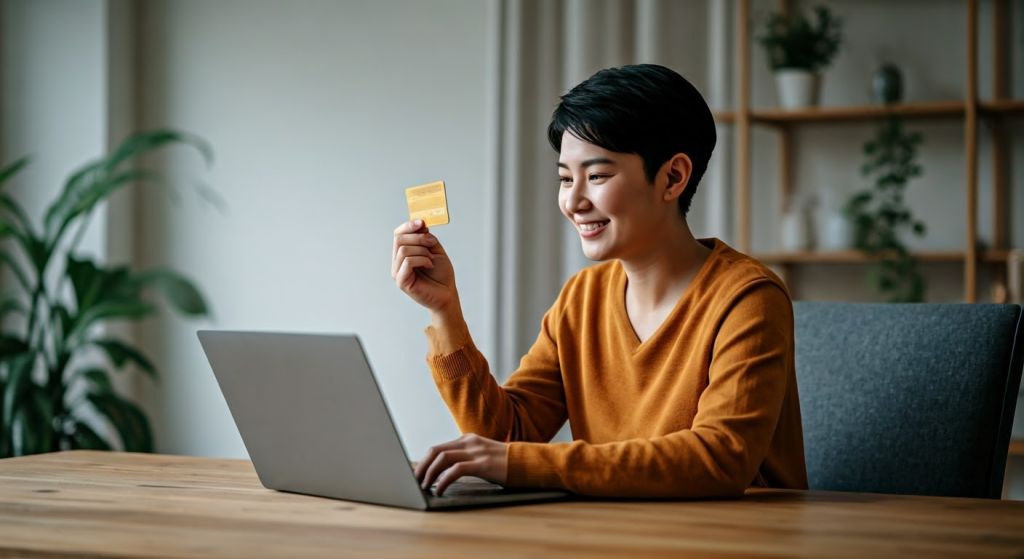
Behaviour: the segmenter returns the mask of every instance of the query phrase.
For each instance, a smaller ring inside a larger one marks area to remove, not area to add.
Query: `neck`
[[[640,310],[656,309],[667,304],[674,304],[694,279],[712,250],[697,241],[684,220],[675,219],[675,224],[666,227],[658,242],[645,252],[621,259],[628,281],[626,295],[631,307]]]

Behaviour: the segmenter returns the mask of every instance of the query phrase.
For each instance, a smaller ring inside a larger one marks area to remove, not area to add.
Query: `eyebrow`
[[[584,168],[589,167],[594,165],[605,164],[614,164],[614,161],[608,158],[602,157],[597,157],[586,160],[581,163],[581,167]],[[561,168],[569,169],[568,165],[558,161],[557,166]]]

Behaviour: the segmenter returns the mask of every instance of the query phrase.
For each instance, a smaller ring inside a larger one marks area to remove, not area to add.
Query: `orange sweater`
[[[471,342],[446,356],[433,350],[427,359],[440,392],[461,430],[509,443],[506,487],[555,487],[590,496],[654,498],[702,498],[739,496],[750,485],[789,488],[807,488],[801,421],[794,365],[794,329],[791,300],[783,283],[766,267],[713,238],[704,242],[714,250],[661,327],[641,344],[628,320],[624,300],[627,277],[618,260],[586,268],[568,281],[543,320],[537,341],[522,359],[519,369],[500,387],[490,374],[486,360]],[[574,443],[548,443],[568,419]],[[427,328],[433,349],[439,334]]]

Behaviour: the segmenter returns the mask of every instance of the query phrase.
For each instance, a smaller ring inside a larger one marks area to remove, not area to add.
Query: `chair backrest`
[[[939,304],[864,304],[799,302],[794,304],[797,373],[810,489],[946,496],[1000,498],[1014,411],[1024,365],[1020,305]]]

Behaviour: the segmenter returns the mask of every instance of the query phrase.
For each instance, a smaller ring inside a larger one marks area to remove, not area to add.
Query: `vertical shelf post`
[[[751,252],[750,233],[751,214],[750,209],[751,151],[750,122],[749,31],[748,27],[749,17],[749,0],[740,0],[737,18],[738,63],[737,67],[738,101],[736,107],[736,141],[738,174],[737,179],[737,227],[738,243],[741,252],[747,253]]]
[[[1004,249],[1009,247],[1008,239],[1007,216],[1010,210],[1007,198],[1006,153],[1006,142],[1004,124],[1001,118],[994,116],[988,121],[992,134],[992,142],[993,196],[992,201],[993,222],[992,243],[994,249]],[[1006,26],[1009,17],[1006,0],[993,0],[993,52],[994,56],[993,75],[993,100],[1001,100],[1007,97],[1007,83]]]
[[[977,32],[978,4],[977,0],[967,0],[967,58],[965,111],[966,115],[965,129],[966,187],[966,235],[964,281],[964,298],[967,303],[976,302],[977,290],[977,262],[978,264],[976,219],[977,205],[977,120],[978,116],[977,87]]]
[[[779,216],[786,216],[787,210],[795,209],[798,213],[801,209],[791,207],[793,187],[792,162],[793,153],[792,146],[792,131],[790,126],[784,124],[776,128],[778,143],[778,161],[779,179],[778,192],[780,207]],[[791,0],[779,0],[779,11],[785,16],[789,16],[791,9]],[[781,278],[788,286],[790,282],[790,266],[785,263],[781,263]]]

